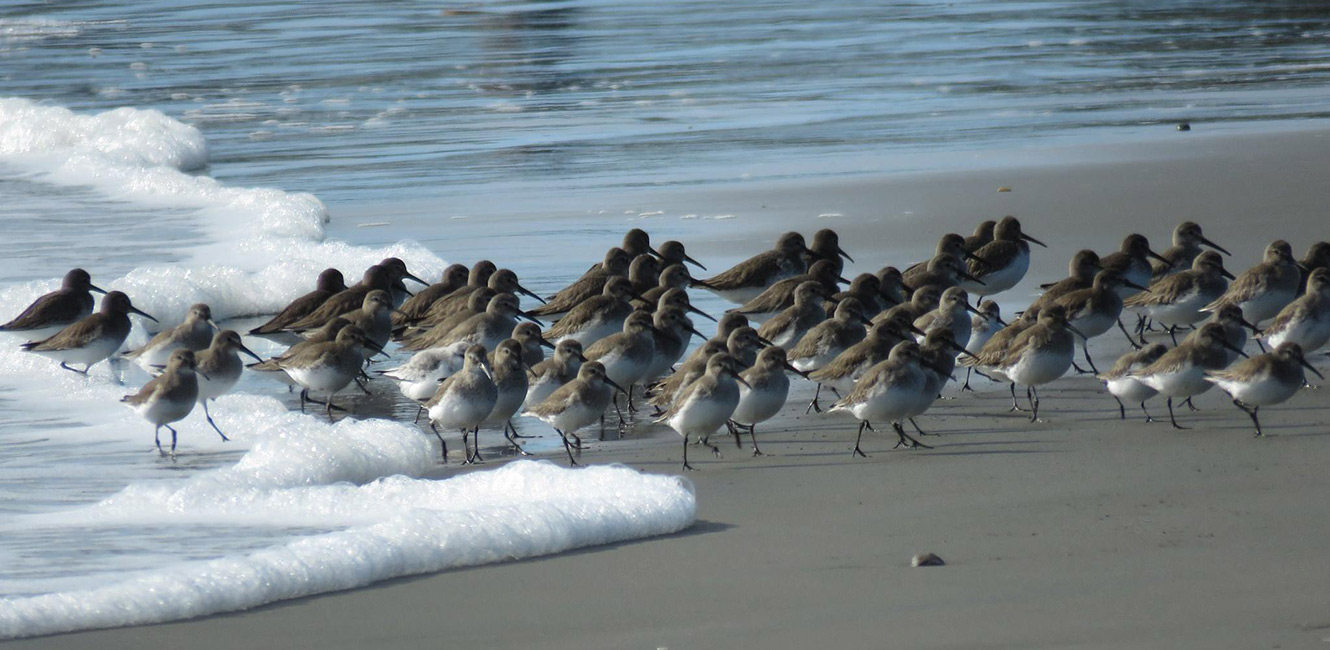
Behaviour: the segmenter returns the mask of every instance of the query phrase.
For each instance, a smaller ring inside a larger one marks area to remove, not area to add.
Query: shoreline
[[[1068,377],[1043,390],[1045,423],[1029,424],[1021,414],[1008,414],[1005,386],[981,384],[981,393],[941,402],[920,419],[937,450],[890,453],[888,436],[865,438],[869,459],[850,459],[855,424],[847,416],[801,414],[813,385],[797,380],[785,413],[757,431],[767,457],[753,459],[718,433],[723,458],[695,457],[699,522],[682,534],[534,559],[415,577],[191,621],[15,641],[13,647],[121,647],[273,645],[330,649],[382,644],[434,648],[443,640],[468,647],[778,647],[895,645],[913,647],[1136,647],[1305,645],[1327,636],[1330,575],[1317,542],[1330,528],[1317,496],[1330,486],[1322,414],[1330,407],[1325,390],[1304,392],[1262,416],[1271,439],[1252,440],[1249,420],[1214,390],[1197,399],[1201,413],[1178,412],[1189,432],[1117,419],[1116,405],[1091,377]],[[1196,131],[1147,147],[1089,148],[1080,164],[1049,163],[869,178],[824,179],[583,200],[580,211],[556,200],[543,215],[582,247],[524,248],[538,292],[566,278],[567,256],[584,269],[583,248],[603,250],[635,224],[661,239],[679,238],[714,271],[765,246],[781,230],[835,227],[856,261],[846,274],[916,261],[946,231],[967,233],[978,220],[1014,213],[1050,249],[1037,249],[1027,278],[1001,300],[1005,312],[1025,303],[1037,284],[1061,278],[1070,254],[1086,245],[1106,254],[1133,230],[1145,233],[1158,250],[1177,221],[1192,219],[1235,255],[1224,261],[1235,273],[1256,262],[1269,239],[1288,238],[1299,257],[1311,241],[1330,238],[1322,208],[1330,192],[1318,176],[1330,161],[1329,130],[1198,139]],[[482,239],[483,219],[460,220],[445,240],[438,219],[423,210],[397,215],[391,228],[360,229],[357,239],[433,231],[425,245],[451,261],[489,255],[502,262],[504,247],[539,225],[537,213],[513,214],[514,232]],[[621,462],[649,472],[679,473],[679,438],[658,425],[622,444],[593,442],[582,462]],[[1091,347],[1103,369],[1125,345],[1112,331]],[[938,553],[949,566],[923,570],[908,567],[913,553]],[[358,212],[344,208],[329,237],[348,238]],[[627,222],[627,205],[667,214]],[[698,225],[681,214],[736,215]],[[696,304],[712,313],[723,304],[709,296]],[[560,448],[542,457],[561,463]]]

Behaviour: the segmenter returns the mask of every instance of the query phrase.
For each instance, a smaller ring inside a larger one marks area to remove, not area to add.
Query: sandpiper
[[[1226,304],[1235,304],[1241,307],[1245,318],[1250,322],[1258,326],[1264,321],[1273,317],[1282,309],[1296,298],[1301,277],[1298,264],[1293,257],[1290,245],[1285,240],[1277,240],[1266,247],[1263,262],[1243,272],[1229,286],[1222,296],[1204,307],[1204,311],[1213,311]]]
[[[465,349],[453,347],[427,349],[416,353],[404,364],[377,373],[396,381],[402,394],[409,399],[419,403],[415,421],[425,412],[423,404],[437,392],[440,383],[461,368],[465,360]]]
[[[643,378],[647,381],[666,375],[681,358],[693,334],[705,340],[705,335],[701,334],[687,317],[683,309],[676,306],[666,306],[654,311],[653,322],[654,330],[652,334],[655,345],[652,361]]]
[[[468,272],[466,283],[462,286],[455,289],[450,293],[435,300],[424,314],[413,320],[412,324],[427,326],[436,324],[447,319],[463,305],[467,304],[472,293],[489,289],[490,280],[498,271],[497,267],[491,260],[480,260],[472,265]]]
[[[1312,271],[1308,278],[1306,293],[1285,307],[1265,330],[1262,337],[1277,348],[1287,342],[1297,343],[1304,352],[1314,352],[1330,341],[1330,269],[1322,267]]]
[[[867,273],[862,273],[854,277],[846,290],[835,293],[824,304],[824,310],[834,312],[835,304],[846,298],[852,297],[859,301],[864,316],[870,319],[895,304],[890,302],[881,293],[881,281],[875,274]]]
[[[442,443],[442,460],[447,461],[447,450],[446,445],[437,427],[462,431],[465,459],[464,464],[469,464],[476,461],[468,445],[468,435],[478,434],[479,426],[488,419],[498,400],[498,390],[492,378],[492,373],[488,365],[486,349],[483,345],[473,344],[466,349],[464,367],[440,384],[435,394],[425,405],[429,415],[432,430]]]
[[[576,281],[548,298],[548,302],[533,310],[532,315],[539,317],[556,318],[568,312],[586,300],[602,293],[607,282],[612,277],[626,277],[632,259],[623,249],[615,247],[609,250],[598,268],[593,268]]]
[[[374,290],[392,291],[393,272],[380,265],[373,265],[365,271],[360,282],[328,298],[319,307],[300,319],[286,325],[283,330],[295,332],[318,328],[331,319],[360,308],[364,301],[365,295]]]
[[[959,363],[971,368],[987,368],[989,372],[1002,362],[1008,348],[1015,338],[1037,322],[1042,308],[1035,305],[1026,309],[1018,318],[994,333],[986,343],[976,352],[962,359]],[[981,375],[995,381],[1005,380],[1009,382],[1012,402],[1011,412],[1025,410],[1020,407],[1015,394],[1015,383],[1004,377],[992,377],[980,371]]]
[[[468,305],[470,295],[483,291],[482,289],[472,289],[459,291],[435,302],[425,318],[419,321],[419,325],[424,326],[434,325],[444,321],[457,314],[464,306]],[[520,294],[540,300],[538,296],[521,285],[515,273],[509,269],[499,268],[489,277],[487,288],[495,293],[510,293],[515,295]]]
[[[568,338],[576,340],[587,346],[605,337],[622,330],[625,319],[634,311],[630,301],[635,295],[627,278],[615,276],[611,278],[604,284],[602,293],[585,300],[571,310],[544,333],[545,338],[555,342]]]
[[[1090,372],[1098,372],[1088,351],[1088,339],[1096,337],[1105,333],[1118,323],[1124,302],[1118,290],[1121,285],[1144,291],[1145,287],[1128,282],[1117,270],[1106,269],[1096,274],[1092,287],[1071,292],[1058,299],[1056,304],[1062,306],[1066,311],[1068,322],[1081,336],[1080,343],[1085,360],[1090,367]]]
[[[1023,232],[1019,220],[1011,216],[1006,216],[995,227],[994,240],[972,253],[985,261],[970,260],[969,272],[977,281],[963,280],[961,286],[970,293],[983,296],[996,294],[1014,287],[1024,276],[1028,269],[1030,253],[1029,242],[1046,247],[1043,243]]]
[[[516,325],[518,316],[529,317],[527,313],[520,310],[518,298],[511,293],[500,293],[490,300],[484,312],[471,317],[444,333],[440,333],[437,327],[431,330],[426,335],[404,342],[402,348],[409,350],[417,350],[440,347],[457,346],[465,348],[478,344],[487,349],[495,347],[503,340],[510,337]]]
[[[267,338],[289,345],[296,343],[301,339],[293,333],[286,331],[287,327],[311,314],[334,295],[347,289],[342,272],[334,268],[327,268],[318,275],[315,290],[301,296],[287,305],[275,316],[264,324],[250,330],[247,334]]]
[[[706,267],[686,253],[684,245],[680,242],[673,240],[668,240],[657,247],[659,257],[661,258],[663,268],[675,264],[691,264],[705,271]]]
[[[781,347],[792,347],[814,326],[826,319],[826,313],[822,305],[822,300],[830,295],[820,283],[813,281],[807,281],[798,286],[795,291],[794,304],[772,317],[758,329],[758,335]]]
[[[983,261],[965,248],[965,238],[958,234],[948,233],[940,239],[932,258],[914,264],[907,268],[902,275],[904,282],[910,286],[919,286],[929,283],[925,276],[929,271],[928,267],[934,259],[940,256],[952,257],[957,263],[957,269],[965,269],[965,262],[969,259]]]
[[[345,319],[337,317],[316,330],[308,331],[298,337],[298,342],[280,354],[262,362],[248,364],[248,368],[262,376],[270,378],[293,387],[298,385],[280,366],[276,360],[290,357],[313,345],[335,340],[338,333],[350,323]]]
[[[518,322],[512,332],[511,337],[519,342],[522,346],[522,361],[527,367],[531,367],[543,361],[545,357],[544,348],[554,349],[554,344],[543,337],[540,328],[536,323],[528,321]],[[495,361],[491,358],[491,367]]]
[[[461,264],[450,264],[442,273],[440,282],[433,284],[417,293],[402,303],[393,317],[394,324],[400,326],[413,323],[425,317],[434,303],[446,297],[461,288],[467,286],[469,275],[468,268]]]
[[[30,341],[21,346],[22,350],[59,360],[61,368],[86,375],[91,366],[111,356],[123,344],[132,327],[128,313],[138,314],[156,322],[155,318],[133,307],[128,296],[120,291],[111,291],[102,300],[100,311],[90,315],[68,326],[49,338],[38,341]],[[77,370],[69,366],[70,362],[85,365],[84,370]]]
[[[407,329],[395,332],[395,336],[404,345],[429,347],[431,341],[441,340],[449,332],[454,328],[472,317],[485,312],[489,303],[498,293],[487,287],[482,287],[468,293],[465,307],[458,310],[442,320],[430,325]]]
[[[901,315],[873,323],[863,340],[851,346],[819,369],[809,373],[808,378],[818,382],[818,394],[823,386],[830,388],[839,397],[848,394],[858,379],[871,367],[887,359],[892,349],[901,341],[914,340],[913,334],[924,334]],[[819,410],[815,395],[814,402],[809,406],[814,410]]]
[[[1143,235],[1132,233],[1124,239],[1119,250],[1103,257],[1099,261],[1101,267],[1118,271],[1127,280],[1138,285],[1147,286],[1151,283],[1153,273],[1151,263],[1151,259],[1164,263],[1170,263],[1168,259],[1163,257],[1151,249],[1148,239]],[[1140,291],[1124,285],[1118,288],[1119,294],[1125,298],[1136,294]]]
[[[155,425],[154,435],[159,453],[165,455],[158,435],[164,425],[172,434],[170,453],[174,456],[177,440],[177,432],[170,424],[184,419],[192,410],[198,398],[199,388],[196,373],[196,361],[193,351],[186,349],[177,349],[170,354],[165,371],[159,376],[151,380],[136,393],[124,396],[121,400],[132,408],[142,417]]]
[[[927,374],[921,365],[922,358],[919,345],[912,341],[904,341],[893,347],[887,359],[869,368],[850,392],[831,407],[831,411],[849,411],[860,423],[855,446],[852,451],[852,456],[868,457],[861,449],[862,434],[866,428],[872,430],[871,421],[889,421],[900,439],[896,447],[929,448],[904,432],[901,422],[917,413],[927,387]]]
[[[360,374],[365,358],[363,349],[374,345],[360,328],[353,325],[347,325],[339,331],[334,341],[312,344],[291,355],[269,360],[263,364],[271,363],[281,369],[302,388],[300,399],[302,413],[306,402],[315,400],[310,399],[310,391],[327,392],[327,398],[323,403],[327,417],[332,421],[333,396],[348,385]]]
[[[1063,296],[1072,292],[1090,288],[1097,273],[1104,268],[1101,264],[1099,256],[1094,251],[1087,249],[1079,250],[1068,263],[1068,276],[1056,282],[1040,285],[1044,292],[1037,297],[1031,304],[1041,306],[1053,303]]]
[[[1194,222],[1184,221],[1177,226],[1172,235],[1172,246],[1161,254],[1162,260],[1152,264],[1152,274],[1156,278],[1194,268],[1193,262],[1202,252],[1202,244],[1226,255],[1231,253],[1204,237],[1201,227]]]
[[[749,327],[750,323],[744,315],[729,312],[723,314],[717,323],[716,335],[707,341],[719,343],[722,349],[726,346],[729,337],[732,332],[743,327]],[[700,356],[701,348],[699,347],[685,359],[684,364],[689,362]],[[757,331],[754,330],[754,337]]]
[[[387,291],[375,290],[367,293],[361,307],[353,311],[340,315],[351,324],[361,328],[365,333],[368,339],[374,343],[376,348],[382,348],[390,339],[393,327],[392,322],[392,299]],[[366,348],[367,358],[374,353],[372,348]]]
[[[999,306],[994,300],[984,299],[980,304],[978,309],[979,313],[974,315],[971,320],[971,333],[965,349],[970,357],[976,357],[987,343],[999,330],[1008,324],[1001,319]],[[967,365],[966,380],[961,390],[971,390],[969,383],[973,368]]]
[[[838,234],[832,229],[821,229],[814,234],[812,244],[803,256],[806,266],[811,269],[812,265],[819,260],[824,260],[832,264],[838,276],[844,269],[844,261],[855,262],[840,246]]]
[[[964,289],[957,287],[950,287],[942,293],[937,308],[924,314],[914,321],[913,325],[926,333],[935,329],[944,328],[950,330],[956,343],[964,350],[967,346],[972,333],[971,314],[982,316],[984,315],[968,303],[968,296]]]
[[[1074,335],[1085,336],[1067,322],[1067,310],[1059,303],[1041,309],[1037,322],[1016,336],[995,368],[1013,383],[1027,386],[1027,399],[1031,408],[1031,422],[1038,421],[1039,400],[1037,386],[1049,383],[1063,376],[1071,366],[1074,350]]]
[[[686,291],[682,289],[670,289],[665,292],[657,299],[653,308],[647,311],[655,311],[667,307],[676,307],[688,313],[699,315],[716,323],[716,319],[705,312],[692,306],[691,301]]]
[[[967,251],[972,252],[976,251],[993,241],[997,222],[994,220],[986,220],[978,223],[972,235],[964,239],[964,247]]]
[[[1264,436],[1258,418],[1259,407],[1282,403],[1298,392],[1305,383],[1304,367],[1323,380],[1323,376],[1305,360],[1302,347],[1292,341],[1277,345],[1275,350],[1240,362],[1229,369],[1205,372],[1205,379],[1230,395],[1235,405],[1250,416],[1256,428],[1256,437]]]
[[[1097,375],[1118,404],[1120,409],[1120,419],[1125,419],[1125,407],[1124,400],[1139,404],[1147,422],[1154,421],[1146,409],[1145,402],[1157,395],[1157,391],[1129,373],[1146,367],[1158,360],[1169,349],[1162,343],[1157,342],[1141,349],[1129,351],[1120,357],[1115,364],[1108,372]]]
[[[1320,241],[1312,244],[1305,256],[1299,262],[1302,278],[1300,285],[1300,295],[1305,289],[1308,278],[1311,272],[1319,268],[1330,268],[1330,242]]]
[[[1242,355],[1234,350],[1243,350],[1248,340],[1248,331],[1259,333],[1255,326],[1243,318],[1241,309],[1235,305],[1226,305],[1215,312],[1201,324],[1218,323],[1224,328],[1225,339],[1232,347],[1226,351],[1227,359],[1226,365],[1230,365],[1238,360]],[[1200,328],[1184,337],[1184,342],[1196,338]]]
[[[531,367],[526,403],[532,405],[542,402],[557,389],[575,378],[585,358],[582,345],[577,341],[569,339],[561,342],[555,346],[555,350],[551,357]]]
[[[833,317],[815,325],[805,334],[789,352],[787,356],[791,365],[803,372],[810,372],[819,369],[837,357],[845,350],[863,340],[867,333],[865,326],[868,321],[863,317],[861,304],[854,298],[846,298],[837,304]]]
[[[923,287],[935,287],[940,291],[963,283],[982,284],[987,283],[966,272],[965,263],[948,254],[938,254],[913,273],[908,273],[902,277],[905,285],[917,290]]]
[[[94,302],[91,292],[107,293],[91,283],[90,273],[80,268],[75,268],[66,273],[60,289],[41,296],[10,322],[0,325],[0,332],[20,333],[31,338],[44,338],[53,335],[68,326],[92,314]]]
[[[600,420],[611,401],[613,388],[623,392],[622,388],[606,377],[605,368],[598,362],[590,361],[582,364],[575,379],[563,385],[539,403],[528,406],[525,413],[541,420],[553,428],[560,435],[571,466],[578,465],[573,455],[573,449],[582,449],[581,440],[575,432]],[[570,435],[576,441],[575,445],[568,440]]]
[[[921,367],[926,371],[927,377],[926,387],[921,396],[920,413],[927,409],[941,395],[941,391],[952,378],[958,354],[965,354],[964,348],[958,344],[953,333],[947,328],[936,328],[929,331],[920,344],[921,354]],[[911,417],[910,422],[921,435],[925,433]]]
[[[379,265],[389,270],[390,276],[390,293],[394,307],[401,304],[413,294],[406,289],[402,281],[404,279],[411,280],[423,286],[429,286],[429,283],[410,273],[404,261],[394,256],[380,260]]]
[[[657,286],[662,268],[658,259],[653,255],[639,255],[632,260],[629,267],[628,278],[632,285],[634,292],[640,294]]]
[[[839,291],[838,282],[849,282],[840,276],[833,263],[819,259],[814,262],[807,272],[780,281],[772,285],[756,297],[737,308],[728,310],[744,314],[752,321],[761,323],[793,305],[795,292],[800,285],[810,281],[820,283],[829,297]]]
[[[511,338],[502,341],[492,354],[491,367],[491,377],[497,392],[495,404],[486,420],[486,424],[502,426],[505,438],[522,456],[527,454],[516,441],[518,435],[511,419],[521,408],[526,399],[529,386],[528,369],[523,357],[523,347],[520,341]],[[475,451],[473,455],[473,462],[481,461],[477,430],[475,441]]]
[[[635,384],[645,379],[654,362],[656,329],[653,324],[653,316],[648,312],[634,311],[623,322],[622,331],[603,338],[586,347],[584,355],[588,360],[601,363],[609,380],[623,387],[627,393],[629,410],[633,409],[632,391]]]
[[[719,448],[709,443],[709,437],[729,420],[738,405],[740,397],[739,386],[747,383],[739,375],[738,361],[727,353],[717,353],[707,360],[706,374],[687,385],[668,411],[654,421],[658,423],[666,423],[683,437],[683,470],[694,470],[687,460],[687,452],[690,436],[699,436],[701,444],[710,448],[715,455],[719,457]]]
[[[165,364],[172,352],[177,349],[186,349],[196,352],[207,348],[210,344],[217,326],[212,319],[210,307],[202,302],[191,306],[184,320],[180,325],[160,332],[141,348],[128,352],[124,356],[150,372]]]
[[[1223,295],[1228,285],[1226,278],[1234,277],[1223,268],[1222,257],[1216,251],[1205,251],[1196,257],[1190,270],[1161,277],[1149,286],[1148,290],[1126,299],[1124,305],[1170,327],[1171,334],[1178,325],[1189,325],[1203,320],[1206,315],[1200,310]]]
[[[633,228],[625,233],[620,247],[629,254],[630,258],[635,258],[643,255],[654,256],[658,254],[651,248],[649,235],[645,230],[638,228]]]
[[[912,323],[939,306],[944,289],[934,285],[917,288],[913,293],[910,301],[895,306],[873,318],[873,322],[878,322],[899,317],[904,319],[908,322]]]
[[[705,374],[707,360],[715,354],[724,352],[735,358],[740,368],[745,368],[755,363],[757,355],[763,344],[756,331],[749,327],[745,326],[732,330],[724,342],[711,339],[701,347],[671,375],[654,387],[653,395],[649,402],[656,407],[663,409],[674,403],[688,384]]]
[[[790,371],[807,376],[787,362],[786,350],[778,346],[766,347],[759,353],[755,365],[739,374],[746,384],[739,387],[740,396],[739,401],[730,419],[735,428],[734,433],[736,445],[741,447],[738,427],[747,427],[755,456],[765,455],[759,449],[755,435],[755,425],[775,416],[787,401],[790,382],[786,372]]]
[[[207,404],[208,400],[215,399],[229,392],[239,380],[244,370],[244,364],[238,354],[242,352],[253,358],[260,363],[264,360],[245,346],[238,332],[231,330],[221,330],[215,334],[209,347],[195,355],[199,376],[197,401],[203,407],[207,421],[224,440],[229,440],[212,419]]]
[[[909,296],[913,291],[913,287],[904,284],[902,274],[895,266],[885,266],[876,273],[880,283],[880,292],[883,298],[892,305],[898,305],[907,301]]]
[[[773,249],[744,260],[727,270],[705,281],[707,289],[726,300],[741,304],[756,297],[773,284],[787,278],[804,272],[807,268],[801,255],[809,251],[801,234],[794,232],[787,232],[778,239]]]
[[[682,290],[695,286],[701,286],[701,282],[692,278],[686,268],[679,264],[673,264],[664,268],[660,275],[656,286],[640,293],[640,298],[633,300],[633,306],[640,308],[655,309],[657,302],[662,295],[671,289],[678,289]]]
[[[1228,364],[1226,351],[1234,348],[1225,340],[1224,327],[1216,323],[1210,323],[1201,327],[1195,338],[1181,343],[1144,368],[1127,373],[1166,397],[1172,426],[1177,429],[1184,429],[1176,421],[1172,408],[1173,398],[1189,398],[1207,391],[1213,385],[1206,380],[1206,371],[1222,370]]]

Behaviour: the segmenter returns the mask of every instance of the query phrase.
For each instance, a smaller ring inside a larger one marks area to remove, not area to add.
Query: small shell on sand
[[[911,567],[942,566],[946,564],[940,557],[932,553],[923,553],[914,555],[911,561]]]
[[[1009,187],[1005,186],[1002,186],[997,189],[997,192],[1002,193],[1007,193],[1012,191],[1013,190]]]

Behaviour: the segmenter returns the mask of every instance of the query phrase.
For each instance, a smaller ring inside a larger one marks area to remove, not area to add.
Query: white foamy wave
[[[0,601],[0,637],[21,637],[83,629],[152,623],[245,609],[280,600],[358,587],[389,578],[543,555],[578,548],[676,532],[692,525],[696,506],[691,484],[682,478],[648,475],[617,465],[565,470],[547,462],[517,461],[497,470],[437,481],[392,477],[357,488],[329,486],[304,490],[289,500],[357,520],[378,519],[334,532],[303,538],[251,554],[177,566],[97,588]],[[243,503],[239,508],[223,507],[218,513],[220,520],[247,509]]]
[[[125,107],[93,115],[80,115],[62,107],[45,105],[19,98],[2,98],[0,102],[0,155],[26,154],[75,156],[96,153],[125,164],[144,166],[167,166],[178,169],[196,169],[207,165],[208,151],[202,132],[154,110],[142,110]]]

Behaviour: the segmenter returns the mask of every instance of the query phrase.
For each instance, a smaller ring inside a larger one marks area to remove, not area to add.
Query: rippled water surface
[[[925,2],[905,3],[726,1],[648,3],[614,0],[560,2],[265,2],[261,3],[77,2],[19,5],[0,10],[0,94],[46,99],[81,111],[119,106],[154,107],[205,130],[213,149],[211,173],[226,181],[312,191],[329,203],[461,195],[492,185],[621,186],[880,169],[904,151],[1009,146],[1035,140],[1100,138],[1178,121],[1231,122],[1330,115],[1330,15],[1313,2]]]

